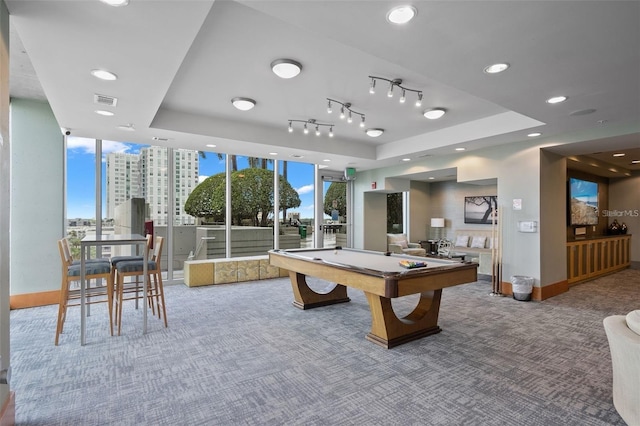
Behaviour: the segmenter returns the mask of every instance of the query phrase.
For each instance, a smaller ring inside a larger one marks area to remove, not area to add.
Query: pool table
[[[350,301],[346,288],[350,287],[364,291],[369,304],[372,318],[371,332],[365,338],[388,349],[441,331],[437,324],[442,288],[477,281],[477,264],[454,260],[418,257],[398,254],[343,248],[325,248],[323,249],[306,249],[272,250],[268,252],[271,265],[289,270],[294,297],[294,306],[303,309],[307,309]],[[390,299],[418,293],[421,295],[418,304],[410,314],[403,318],[398,318],[392,308]],[[332,290],[325,293],[319,293],[313,290],[307,285],[306,276],[316,277],[337,284]],[[402,260],[409,260],[426,262],[426,267],[408,269],[398,264]]]

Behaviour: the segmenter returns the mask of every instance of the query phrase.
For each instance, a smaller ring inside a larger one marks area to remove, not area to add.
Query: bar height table
[[[86,236],[80,241],[81,251],[81,278],[80,283],[81,305],[81,334],[80,332],[81,345],[85,345],[86,336],[86,320],[85,316],[86,310],[86,268],[87,248],[92,246],[117,245],[129,245],[136,246],[137,250],[142,249],[143,257],[143,328],[143,334],[147,333],[147,287],[148,261],[147,240],[145,236],[138,234],[114,234],[112,235],[100,235],[102,236],[90,235]]]

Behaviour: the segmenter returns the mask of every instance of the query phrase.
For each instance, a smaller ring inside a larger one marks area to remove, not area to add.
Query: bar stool
[[[142,298],[139,279],[143,275],[144,259],[138,260],[122,260],[116,263],[115,268],[115,297],[114,301],[115,305],[115,321],[118,326],[118,336],[121,332],[123,302],[126,300],[136,300]],[[155,238],[153,249],[150,253],[147,266],[147,293],[148,303],[152,310],[153,314],[164,320],[165,327],[168,327],[167,320],[162,279],[161,258],[164,238],[159,236]],[[125,277],[136,277],[135,281],[125,283]]]
[[[81,281],[81,266],[78,261],[73,261],[66,238],[58,240],[58,245],[61,261],[62,276],[55,341],[56,347],[59,342],[59,335],[63,332],[63,328],[66,317],[67,308],[70,306],[80,306],[81,293],[81,289],[71,289],[72,283]],[[109,261],[95,260],[85,262],[85,273],[86,283],[90,283],[91,280],[96,280],[104,279],[107,285],[103,287],[97,286],[92,288],[88,284],[85,292],[86,300],[86,304],[102,303],[106,302],[108,306],[110,333],[113,336],[113,319],[112,314],[113,282],[111,272],[111,266]]]

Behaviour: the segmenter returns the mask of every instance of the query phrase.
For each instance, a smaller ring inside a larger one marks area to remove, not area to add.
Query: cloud
[[[298,193],[299,194],[304,194],[308,193],[313,192],[314,188],[314,185],[312,184],[308,184],[310,185],[305,185],[301,187],[296,189],[296,190]]]
[[[95,139],[69,136],[67,139],[67,149],[69,150],[78,151],[84,154],[95,154]],[[114,152],[117,153],[134,153],[134,148],[131,144],[127,144],[120,142],[103,140],[102,143],[102,155]]]
[[[199,175],[198,179],[198,183],[201,183],[209,177],[210,176]]]

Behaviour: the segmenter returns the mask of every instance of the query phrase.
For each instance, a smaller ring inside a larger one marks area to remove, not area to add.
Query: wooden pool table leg
[[[369,304],[372,317],[372,324],[371,331],[365,338],[386,348],[391,348],[407,342],[440,332],[441,330],[437,323],[442,290],[440,289],[421,293],[420,299],[416,307],[410,314],[403,318],[398,318],[392,308],[391,299],[365,292]]]
[[[306,275],[291,271],[289,272],[294,296],[293,306],[304,310],[339,303],[347,302],[351,301],[347,294],[346,286],[338,284],[329,292],[325,293],[320,293],[316,292],[309,287],[306,281]]]

